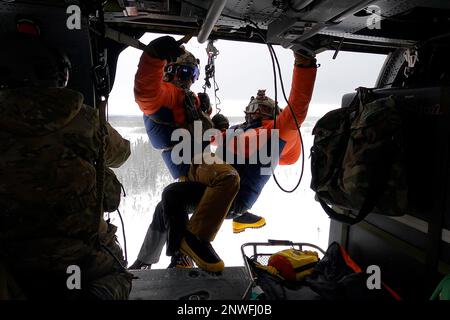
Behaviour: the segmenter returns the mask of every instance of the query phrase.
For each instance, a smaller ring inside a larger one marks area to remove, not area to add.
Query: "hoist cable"
[[[301,162],[301,172],[298,180],[296,184],[292,189],[288,190],[283,187],[279,182],[272,167],[272,171],[274,180],[278,187],[284,192],[289,193],[293,193],[299,186],[303,178],[304,172],[304,165],[305,161],[304,150],[304,145],[299,123],[296,115],[293,108],[288,99],[286,95],[283,81],[281,72],[281,68],[276,54],[271,44],[267,43],[265,39],[261,29],[257,25],[257,24],[249,20],[249,22],[255,26],[257,30],[256,34],[262,39],[267,46],[269,50],[271,56],[274,73],[275,102],[277,107],[277,87],[275,67],[278,69],[278,74],[280,81],[283,96],[293,117],[300,138],[302,159]],[[276,113],[274,113],[274,129],[276,129]]]
[[[216,92],[219,91],[219,87],[216,81],[215,74],[215,61],[218,55],[219,55],[219,51],[214,47],[213,40],[209,40],[206,50],[208,57],[208,62],[205,66],[205,82],[202,88],[204,89],[204,93],[206,93],[207,88],[211,88],[211,84],[210,79],[214,80],[213,81],[213,86],[215,102],[215,106],[217,113],[221,113],[221,109],[217,106],[222,103]]]
[[[251,20],[247,18],[242,18],[222,13],[221,16],[244,22],[253,25],[256,29],[256,34],[260,36],[263,42],[268,46],[269,52],[271,56],[274,73],[274,79],[275,101],[277,107],[277,94],[276,69],[278,69],[279,73],[280,83],[282,87],[283,96],[287,103],[296,125],[298,133],[300,138],[301,144],[302,161],[301,170],[300,176],[296,185],[293,189],[287,190],[281,186],[276,177],[276,175],[272,168],[273,177],[275,182],[279,188],[283,191],[287,193],[291,193],[295,191],[299,186],[302,180],[304,172],[304,145],[299,123],[292,106],[286,97],[283,83],[282,79],[281,70],[278,59],[272,45],[267,42],[262,31],[256,23]],[[207,9],[197,5],[185,0],[181,1],[192,6],[196,8],[201,9],[207,11]],[[276,127],[276,115],[274,112],[274,130]]]

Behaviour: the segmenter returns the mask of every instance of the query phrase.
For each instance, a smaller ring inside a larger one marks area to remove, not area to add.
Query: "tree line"
[[[122,184],[127,194],[132,194],[147,193],[156,194],[160,192],[160,189],[173,182],[173,179],[168,171],[160,154],[161,151],[153,148],[147,139],[140,137],[136,141],[131,143],[131,155],[124,165],[119,168],[114,170],[119,180]]]

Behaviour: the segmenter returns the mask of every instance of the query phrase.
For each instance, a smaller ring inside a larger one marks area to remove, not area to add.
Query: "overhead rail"
[[[215,25],[220,17],[223,10],[226,4],[227,0],[213,0],[206,16],[206,17],[198,34],[197,39],[199,43],[204,43],[209,37]]]

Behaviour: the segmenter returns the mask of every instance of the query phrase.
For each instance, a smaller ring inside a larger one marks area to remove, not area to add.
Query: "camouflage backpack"
[[[402,118],[395,99],[391,97],[380,99],[367,103],[372,98],[369,89],[359,88],[357,96],[349,106],[329,112],[319,120],[313,130],[314,144],[311,150],[311,164],[312,176],[311,187],[316,193],[316,198],[329,216],[334,219],[346,223],[352,224],[362,221],[370,212],[395,216],[403,215],[407,204],[407,186],[404,165],[402,130]]]
[[[0,163],[0,200],[3,210],[0,216],[4,217],[9,209],[13,212],[22,212],[22,207],[26,205],[35,211],[42,210],[48,213],[52,210],[58,212],[58,217],[62,220],[63,212],[68,215],[77,214],[87,208],[94,208],[96,204],[96,173],[94,164],[98,156],[99,143],[98,130],[98,117],[96,109],[83,105],[83,98],[80,93],[67,89],[20,88],[12,90],[3,90],[0,95],[0,149],[2,156]],[[105,186],[104,209],[109,212],[115,211],[120,204],[121,186],[112,170],[107,169],[105,175]],[[122,144],[108,142],[107,156],[122,152]],[[91,223],[90,219],[84,219],[85,224]],[[59,219],[49,218],[52,223]]]

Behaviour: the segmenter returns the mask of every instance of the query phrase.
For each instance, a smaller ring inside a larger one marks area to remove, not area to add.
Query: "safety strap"
[[[96,97],[99,120],[99,151],[98,158],[96,162],[96,175],[97,197],[97,216],[95,221],[96,227],[97,231],[104,213],[103,208],[104,190],[105,170],[105,159],[106,139],[108,132],[106,125],[106,111],[110,88],[109,68],[107,62],[107,51],[104,45],[104,41],[106,33],[105,29],[103,5],[99,2],[97,11],[98,17],[98,26],[99,34],[97,34],[97,42],[95,47],[97,51],[96,60],[96,65],[93,70]]]
[[[98,159],[96,165],[97,199],[97,211],[99,215],[97,221],[98,225],[96,229],[97,230],[100,223],[100,220],[103,216],[104,211],[103,209],[104,191],[105,171],[106,169],[104,155],[105,157],[106,142],[106,138],[108,134],[106,124],[106,113],[107,97],[105,97],[105,100],[101,101],[98,106],[99,110],[100,141]]]
[[[188,124],[200,119],[200,117],[197,109],[195,103],[195,97],[193,92],[188,89],[184,89],[185,93],[184,106],[186,114],[186,123]]]

